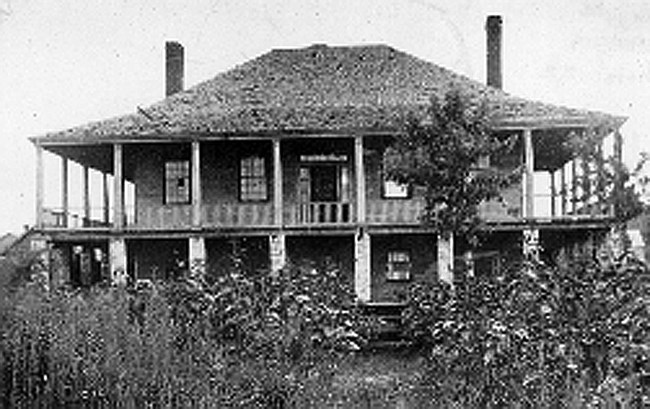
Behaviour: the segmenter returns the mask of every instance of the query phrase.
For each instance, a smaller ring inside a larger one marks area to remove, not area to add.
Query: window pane
[[[165,203],[173,204],[176,203],[188,203],[190,200],[189,180],[190,176],[190,168],[189,161],[170,161],[165,163]]]
[[[267,185],[265,159],[261,157],[247,157],[241,159],[240,188],[240,198],[244,201],[260,201],[267,200]]]

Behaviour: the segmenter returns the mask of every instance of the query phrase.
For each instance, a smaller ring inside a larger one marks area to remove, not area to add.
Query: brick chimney
[[[502,89],[502,53],[501,49],[502,35],[502,20],[501,16],[495,15],[489,15],[487,19],[485,28],[487,36],[487,85],[495,88]]]
[[[168,41],[166,44],[166,96],[169,96],[183,90],[184,72],[184,51],[183,47],[180,43],[173,41]]]

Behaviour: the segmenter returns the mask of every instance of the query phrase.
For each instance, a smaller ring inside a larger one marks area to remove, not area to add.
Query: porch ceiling
[[[58,145],[44,146],[44,149],[56,155],[60,156],[84,166],[106,173],[113,174],[113,149],[112,145],[93,144],[95,145]]]

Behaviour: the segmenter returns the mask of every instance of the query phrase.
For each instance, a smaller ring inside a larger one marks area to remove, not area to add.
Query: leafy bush
[[[513,270],[499,276],[470,278],[453,289],[441,283],[413,288],[405,315],[410,337],[426,350],[429,358],[427,384],[451,402],[466,407],[499,407],[517,404],[526,407],[552,407],[565,405],[572,399],[602,399],[615,387],[626,391],[628,399],[639,378],[645,375],[650,331],[650,275],[646,266],[628,257],[614,262],[589,260],[582,260],[556,268],[541,266]]]
[[[274,275],[234,270],[222,276],[214,285],[207,285],[199,267],[183,272],[176,281],[141,286],[137,288],[99,287],[88,290],[49,291],[37,283],[30,284],[11,295],[12,308],[4,314],[0,347],[1,395],[3,407],[117,406],[150,407],[254,407],[319,402],[327,398],[327,389],[337,364],[361,338],[351,330],[358,321],[350,291],[341,285],[336,268],[325,271],[293,267]]]

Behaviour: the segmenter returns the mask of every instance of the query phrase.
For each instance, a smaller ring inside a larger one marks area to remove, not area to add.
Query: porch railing
[[[226,203],[224,204],[204,204],[202,207],[202,221],[204,226],[233,227],[258,226],[269,226],[273,224],[273,206],[269,203]]]
[[[42,218],[44,227],[57,228],[69,228],[73,229],[84,228],[95,228],[108,227],[112,226],[112,220],[106,222],[103,217],[103,208],[90,208],[90,217],[85,217],[85,209],[71,206],[67,211],[60,207],[49,207],[43,209]]]
[[[352,205],[348,202],[310,202],[298,204],[296,208],[296,213],[293,221],[298,224],[318,225],[331,224],[343,224],[353,222],[352,209]]]

